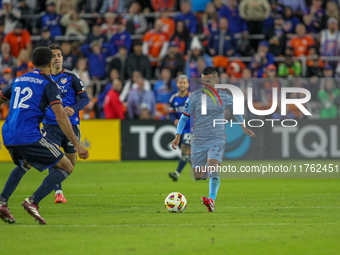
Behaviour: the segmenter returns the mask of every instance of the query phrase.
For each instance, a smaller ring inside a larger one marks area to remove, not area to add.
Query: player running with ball
[[[233,111],[233,98],[225,91],[221,90],[217,90],[218,98],[214,93],[209,87],[214,88],[215,84],[219,84],[218,74],[214,67],[208,67],[203,70],[202,77],[202,83],[206,85],[203,91],[199,89],[191,93],[185,105],[183,114],[178,122],[176,136],[172,143],[173,149],[176,149],[180,141],[180,138],[187,121],[193,116],[193,136],[191,156],[191,160],[194,176],[196,180],[205,179],[209,176],[209,198],[202,197],[201,202],[207,207],[209,212],[215,212],[215,202],[220,183],[219,171],[214,171],[206,172],[204,169],[206,165],[211,169],[218,169],[223,159],[225,149],[226,137],[224,125],[217,125],[213,128],[213,123],[214,119],[224,119],[226,106]],[[205,92],[204,90],[208,90],[214,97],[216,101],[222,100],[222,105],[216,105],[213,99],[207,95],[207,115],[201,115],[201,97]],[[244,132],[251,137],[255,137],[255,135],[251,130],[246,128],[243,124],[240,124]],[[235,115],[238,122],[243,123],[243,115]]]
[[[72,125],[73,130],[79,141],[80,141],[79,117],[79,112],[90,102],[84,86],[78,75],[71,71],[62,68],[63,62],[62,47],[56,43],[49,46],[53,54],[51,65],[51,70],[50,77],[58,84],[61,89],[61,93],[65,112],[68,115]],[[43,136],[51,140],[56,145],[63,148],[65,155],[71,162],[74,167],[77,160],[76,150],[73,144],[62,131],[58,125],[55,115],[51,107],[48,107],[43,122],[43,127],[42,132]],[[68,203],[63,194],[61,183],[59,183],[55,190],[55,203]],[[50,173],[54,171],[53,167],[48,169]]]

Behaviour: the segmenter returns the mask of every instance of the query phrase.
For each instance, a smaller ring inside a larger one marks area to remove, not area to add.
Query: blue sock
[[[57,183],[60,183],[66,179],[69,175],[69,174],[66,170],[59,168],[58,169],[54,169],[44,180],[40,187],[36,190],[30,198],[31,201],[36,204],[39,204],[40,201],[49,194],[56,188]]]
[[[220,185],[220,179],[219,174],[218,172],[214,172],[210,174],[209,187],[209,198],[211,198],[215,201],[216,200],[216,196]]]
[[[189,155],[182,155],[182,157],[179,161],[179,163],[176,171],[179,175],[180,174],[189,160],[190,155],[189,157]]]
[[[18,185],[20,181],[27,171],[28,170],[26,170],[19,166],[17,166],[17,167],[13,169],[7,181],[1,194],[0,199],[2,203],[7,204],[9,198],[15,190]]]
[[[58,183],[55,189],[55,192],[60,191],[58,190],[62,191],[62,187],[61,183]],[[54,170],[55,169],[51,167],[50,169],[49,167],[49,173],[51,174]]]

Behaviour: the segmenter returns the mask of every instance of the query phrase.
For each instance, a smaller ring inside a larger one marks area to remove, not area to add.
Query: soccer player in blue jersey
[[[207,96],[207,115],[202,115],[201,110],[202,106],[201,101],[201,97],[206,91],[199,89],[191,93],[185,104],[183,114],[178,122],[176,136],[172,143],[173,149],[176,149],[180,141],[180,138],[187,121],[193,116],[194,125],[193,130],[193,139],[191,147],[191,160],[194,176],[196,180],[205,179],[209,176],[209,198],[205,197],[201,197],[201,202],[207,207],[209,212],[214,212],[215,208],[215,202],[220,183],[219,171],[211,171],[211,169],[217,170],[223,159],[225,149],[226,137],[224,125],[213,125],[215,119],[224,119],[225,111],[226,107],[233,109],[233,98],[225,91],[221,90],[217,90],[218,97],[214,94],[215,101],[221,99],[222,104],[217,106],[211,97]],[[208,67],[203,70],[202,77],[202,83],[207,84],[206,89],[214,86],[219,83],[218,74],[214,67]],[[244,132],[251,137],[256,136],[253,132],[242,124],[241,125]],[[243,115],[234,115],[238,122],[243,123]],[[203,170],[207,163],[208,171]]]
[[[15,79],[12,83],[0,91],[0,104],[11,98],[9,114],[2,128],[3,143],[9,151],[14,163],[17,165],[11,173],[0,196],[0,218],[7,223],[16,223],[15,219],[11,214],[7,206],[9,198],[15,190],[24,175],[32,166],[41,171],[53,166],[55,170],[48,175],[43,181],[40,187],[29,197],[24,200],[22,204],[25,210],[41,224],[46,224],[45,220],[40,216],[38,203],[54,189],[56,185],[66,179],[73,172],[73,166],[69,159],[48,139],[43,137],[39,129],[40,124],[43,118],[47,106],[50,106],[56,117],[57,122],[61,129],[67,136],[74,145],[80,158],[86,159],[89,155],[87,150],[82,148],[75,135],[70,121],[63,108],[61,94],[59,87],[48,75],[50,68],[52,56],[51,50],[46,47],[37,47],[32,54],[32,61],[36,69]]]
[[[189,96],[189,90],[188,92],[189,84],[189,78],[185,75],[181,75],[177,77],[177,83],[178,93],[175,93],[170,99],[169,117],[176,127],[177,126],[181,116],[183,113],[183,109],[186,101]],[[179,177],[187,162],[190,162],[190,144],[191,140],[190,125],[190,121],[186,123],[186,124],[181,135],[179,146],[181,147],[182,156],[180,160],[176,172],[169,172],[169,177],[173,179],[173,181],[177,181]]]
[[[60,45],[56,44],[53,44],[49,46],[53,54],[51,65],[50,77],[58,84],[61,89],[61,95],[65,112],[69,116],[74,132],[80,142],[79,115],[79,111],[86,107],[89,102],[89,99],[84,86],[78,75],[71,71],[62,68],[63,62],[62,49]],[[76,151],[73,144],[62,131],[59,126],[54,113],[50,106],[48,108],[44,118],[42,131],[43,135],[50,140],[56,145],[63,148],[65,155],[71,162],[75,166],[77,159]],[[61,183],[59,183],[55,190],[55,203],[68,203],[63,194]],[[49,173],[55,170],[53,168],[49,168]]]

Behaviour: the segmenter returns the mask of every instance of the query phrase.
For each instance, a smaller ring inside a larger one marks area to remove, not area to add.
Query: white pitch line
[[[260,223],[219,223],[213,224],[215,223],[207,224],[198,224],[194,223],[196,224],[118,224],[100,225],[96,224],[86,225],[48,225],[48,224],[44,226],[36,225],[30,225],[10,224],[4,225],[1,227],[57,227],[72,227],[70,228],[78,227],[82,227],[86,228],[91,227],[166,227],[170,226],[172,227],[176,227],[195,226],[193,227],[202,226],[210,227],[217,226],[285,226],[304,225],[308,226],[323,225],[339,225],[339,223],[264,223],[266,224]]]

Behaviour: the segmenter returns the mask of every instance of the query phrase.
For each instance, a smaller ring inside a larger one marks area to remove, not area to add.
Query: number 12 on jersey
[[[21,90],[21,88],[19,87],[15,87],[14,92],[15,90],[15,98],[13,106],[13,109],[21,108],[25,108],[25,109],[29,108],[29,105],[23,103],[32,97],[33,96],[33,92],[31,88],[27,87],[26,87]],[[20,103],[19,100],[20,94],[25,96],[21,98]]]

